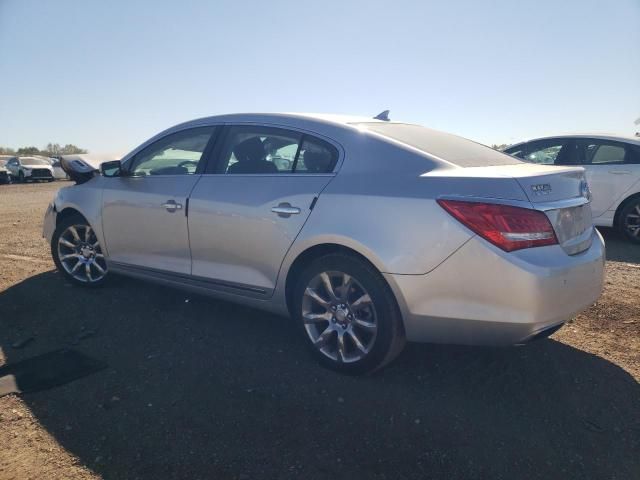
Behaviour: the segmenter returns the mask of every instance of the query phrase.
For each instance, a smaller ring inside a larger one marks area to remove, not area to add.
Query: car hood
[[[53,166],[49,165],[31,164],[22,164],[21,166],[25,168],[34,169],[47,169],[51,170]]]

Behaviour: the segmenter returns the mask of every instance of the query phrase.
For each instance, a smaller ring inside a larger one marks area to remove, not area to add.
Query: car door
[[[213,155],[215,159],[192,192],[190,201],[189,222],[193,276],[210,281],[214,288],[252,296],[269,296],[273,291],[283,258],[310,214],[316,198],[333,177],[333,172],[338,159],[338,148],[328,141],[295,131],[258,125],[248,126],[228,126]]]
[[[187,220],[187,204],[189,196],[200,175],[207,146],[212,138],[215,127],[200,127],[180,131],[170,134],[154,142],[123,163],[122,174],[117,177],[104,178],[102,219],[104,235],[110,263],[123,266],[131,266],[182,274],[191,274],[191,264]]]
[[[592,200],[591,205],[594,218],[605,214],[628,189],[640,179],[640,165],[635,162],[636,155],[631,145],[615,141],[593,138],[578,139],[577,143],[581,151],[582,165],[585,169],[587,178],[592,194]]]

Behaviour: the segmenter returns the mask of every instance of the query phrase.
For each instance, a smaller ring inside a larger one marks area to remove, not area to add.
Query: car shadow
[[[640,264],[640,244],[634,244],[629,241],[617,230],[613,228],[597,227],[603,236],[606,246],[606,256],[607,260],[630,263]]]
[[[21,396],[43,427],[84,464],[106,478],[534,478],[637,478],[640,471],[640,386],[627,372],[606,360],[551,339],[516,348],[497,349],[409,344],[401,358],[376,375],[358,378],[342,376],[320,368],[308,355],[289,320],[240,306],[115,276],[105,289],[83,289],[67,285],[56,272],[47,272],[30,278],[0,293],[0,345],[9,363],[69,345],[108,364],[108,369],[57,388]],[[11,347],[13,340],[32,335],[36,339],[20,350]]]

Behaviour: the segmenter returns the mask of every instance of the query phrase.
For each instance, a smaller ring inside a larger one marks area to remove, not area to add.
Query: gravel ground
[[[608,256],[606,290],[601,300],[550,338],[521,348],[492,349],[410,344],[398,360],[374,377],[350,378],[323,370],[312,361],[285,319],[243,307],[123,278],[98,291],[68,286],[56,272],[41,234],[42,215],[60,182],[50,184],[0,186],[0,365],[70,345],[109,364],[106,370],[49,391],[0,398],[0,479],[125,478],[253,479],[258,478],[362,478],[385,479],[422,478],[596,478],[623,479],[640,478],[640,247],[625,244],[613,231],[605,231]],[[22,348],[12,348],[14,342],[30,337],[35,339]]]

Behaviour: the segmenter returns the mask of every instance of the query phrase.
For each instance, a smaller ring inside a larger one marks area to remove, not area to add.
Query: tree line
[[[0,146],[0,155],[7,155],[26,156],[39,155],[49,157],[54,157],[62,155],[75,154],[81,154],[88,153],[87,150],[72,144],[61,145],[57,143],[48,143],[44,149],[40,149],[34,146],[23,147],[16,149]]]

